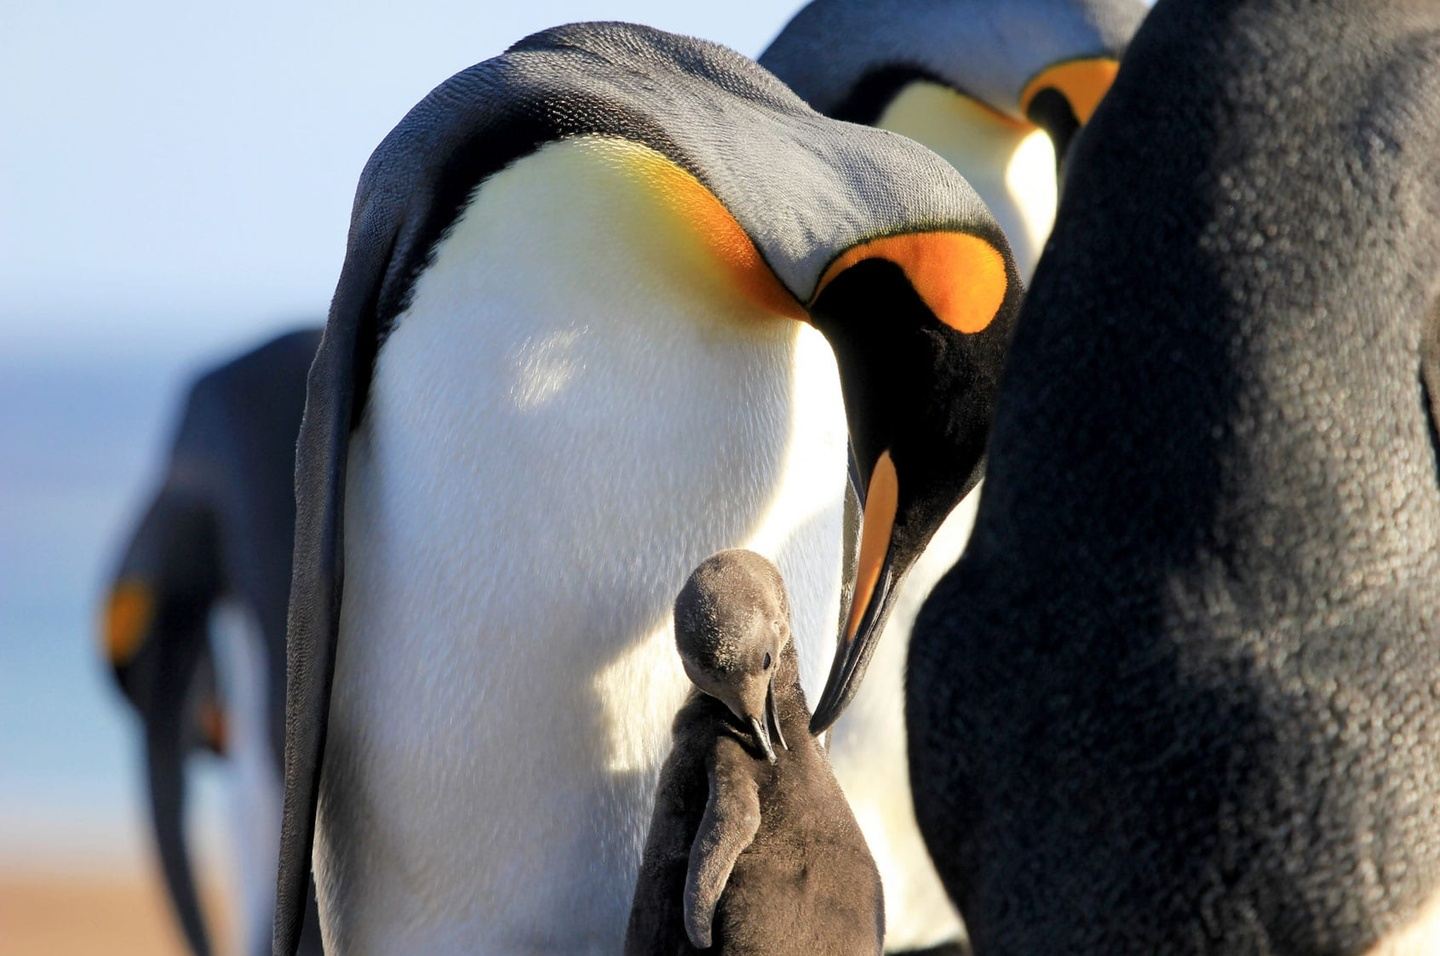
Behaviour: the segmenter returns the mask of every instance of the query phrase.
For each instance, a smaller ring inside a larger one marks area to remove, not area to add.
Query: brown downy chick
[[[830,956],[881,953],[884,933],[883,899],[878,871],[817,739],[808,732],[809,717],[790,634],[788,605],[779,569],[757,553],[738,549],[716,553],[691,573],[674,606],[676,643],[687,673],[696,686],[674,721],[672,752],[662,769],[652,821],[629,920],[625,950],[627,956],[667,956],[705,951],[735,956]]]

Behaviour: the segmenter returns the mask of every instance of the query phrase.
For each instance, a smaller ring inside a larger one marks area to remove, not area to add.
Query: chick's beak
[[[750,727],[756,738],[757,742],[764,753],[768,762],[774,765],[777,761],[777,757],[773,749],[768,728],[765,721],[758,717],[750,716],[748,720]]]
[[[788,745],[784,737],[779,717],[774,690],[773,676],[767,688],[766,703],[767,717],[774,735],[775,740],[780,744],[781,748],[788,751]]]
[[[755,698],[745,702],[739,710],[733,704],[731,710],[748,725],[755,738],[756,743],[762,751],[769,763],[775,764],[778,760],[771,740],[777,741],[782,749],[789,750],[781,729],[774,689],[773,674],[766,684],[763,700]]]

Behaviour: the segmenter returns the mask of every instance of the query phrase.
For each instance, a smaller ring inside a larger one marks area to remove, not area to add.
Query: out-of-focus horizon
[[[750,1],[706,6],[639,0],[534,0],[525,4],[431,2],[399,7],[374,1],[297,6],[269,0],[228,7],[163,1],[137,5],[87,3],[11,4],[0,19],[0,417],[0,822],[0,953],[92,951],[99,939],[107,952],[178,952],[181,946],[159,887],[143,802],[138,725],[115,691],[98,653],[94,623],[101,590],[160,470],[185,390],[197,372],[288,328],[321,322],[339,271],[355,184],[369,153],[415,102],[447,77],[547,25],[586,19],[627,19],[713,39],[755,56],[801,4]],[[192,825],[212,884],[224,851],[224,804],[213,762],[205,759]]]

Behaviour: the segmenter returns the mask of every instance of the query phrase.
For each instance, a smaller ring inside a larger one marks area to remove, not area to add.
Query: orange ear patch
[[[1064,95],[1080,125],[1087,123],[1116,78],[1119,68],[1119,62],[1107,56],[1063,62],[1043,70],[1027,83],[1020,97],[1021,110],[1027,113],[1033,99],[1044,89],[1052,88]]]
[[[154,599],[150,588],[137,580],[123,580],[112,590],[104,613],[103,634],[107,656],[111,664],[117,666],[127,663],[139,649],[150,626],[154,608]]]
[[[753,241],[736,219],[711,191],[692,174],[658,152],[637,143],[612,144],[611,149],[622,151],[632,170],[648,182],[653,193],[693,230],[700,242],[742,293],[761,310],[808,322],[808,317],[795,297],[781,282],[760,254]]]
[[[981,332],[992,322],[1004,300],[1008,285],[1004,258],[998,249],[983,239],[966,233],[937,231],[882,237],[852,247],[832,262],[819,280],[814,298],[838,275],[862,261],[876,258],[891,261],[903,269],[913,288],[940,321],[964,333]]]
[[[857,562],[855,587],[845,633],[847,641],[853,639],[873,598],[889,546],[898,507],[898,477],[890,453],[886,451],[880,455],[873,469],[867,491],[862,522],[862,540]]]

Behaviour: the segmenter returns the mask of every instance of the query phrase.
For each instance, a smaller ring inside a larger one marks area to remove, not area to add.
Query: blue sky
[[[755,2],[669,3],[652,0],[552,0],[389,3],[376,1],[303,3],[257,0],[240,4],[198,4],[178,1],[7,3],[0,15],[0,347],[11,358],[91,351],[137,357],[230,347],[271,328],[324,310],[337,277],[355,181],[372,148],[422,95],[454,72],[500,52],[513,41],[547,25],[583,19],[628,19],[715,39],[755,56],[800,4]]]

